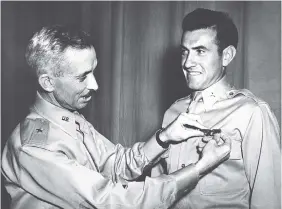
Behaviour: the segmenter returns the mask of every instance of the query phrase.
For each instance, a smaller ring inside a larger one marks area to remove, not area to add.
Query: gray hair
[[[30,40],[25,53],[26,60],[29,66],[37,76],[48,72],[52,72],[54,76],[62,76],[64,73],[62,66],[64,62],[63,51],[70,47],[77,49],[82,49],[94,47],[90,40],[90,36],[86,32],[78,30],[74,28],[65,26],[57,25],[51,26],[43,27],[40,31],[36,32]]]

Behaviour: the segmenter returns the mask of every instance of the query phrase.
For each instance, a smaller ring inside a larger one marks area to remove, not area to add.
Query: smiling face
[[[221,79],[225,74],[223,66],[222,57],[218,51],[218,47],[216,43],[216,31],[212,29],[206,28],[208,29],[200,29],[193,31],[187,31],[183,33],[181,46],[182,50],[182,69],[184,73],[188,87],[192,90],[197,91],[203,90],[207,88],[215,83]]]
[[[95,78],[93,72],[97,65],[97,60],[95,51],[93,47],[89,48],[83,49],[67,48],[64,53],[64,64],[62,65],[63,71],[63,76],[53,77],[54,83],[54,88],[53,93],[54,97],[59,105],[67,109],[72,110],[78,110],[84,108],[88,103],[91,99],[92,92],[98,89],[98,86]]]

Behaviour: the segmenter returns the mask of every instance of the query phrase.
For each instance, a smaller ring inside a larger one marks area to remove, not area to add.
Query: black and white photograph
[[[281,209],[281,8],[281,1],[1,1],[1,209]]]

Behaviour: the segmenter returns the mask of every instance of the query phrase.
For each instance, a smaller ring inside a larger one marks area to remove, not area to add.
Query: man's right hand
[[[163,130],[160,134],[159,136],[161,141],[168,143],[173,142],[180,142],[188,139],[194,137],[204,136],[204,133],[198,130],[190,128],[185,127],[184,125],[187,124],[201,129],[205,129],[207,128],[203,125],[202,125],[200,117],[198,115],[186,113],[181,113],[176,119],[165,128]]]
[[[221,134],[220,136],[221,142],[219,145],[216,140],[212,139],[208,141],[204,148],[203,148],[201,156],[202,156],[200,160],[197,162],[196,167],[200,175],[200,176],[204,175],[212,169],[216,167],[221,163],[229,158],[231,150],[231,140],[227,137],[225,135]]]

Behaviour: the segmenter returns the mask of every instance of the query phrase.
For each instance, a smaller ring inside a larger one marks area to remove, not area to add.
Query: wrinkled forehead
[[[197,46],[201,45],[206,46],[215,45],[217,44],[216,31],[213,29],[207,28],[205,29],[200,29],[192,31],[186,31],[182,34],[181,45],[186,47],[188,48]]]
[[[63,52],[63,56],[64,60],[65,61],[69,64],[77,66],[82,65],[91,65],[95,63],[93,62],[97,62],[97,60],[96,53],[94,47],[84,48],[85,49],[80,49],[69,47]]]
[[[97,59],[96,56],[96,52],[93,46],[92,46],[90,47],[89,47],[81,49],[70,47],[66,48],[64,51],[64,58],[65,58],[72,61],[73,62],[80,62],[84,61],[88,59]]]
[[[88,71],[94,70],[96,68],[98,61],[96,56],[96,52],[94,48],[95,47],[91,47],[82,49],[78,49],[69,47],[65,50],[63,55],[64,59],[64,60],[69,67],[70,68],[66,69],[68,72],[72,74],[81,73]]]

